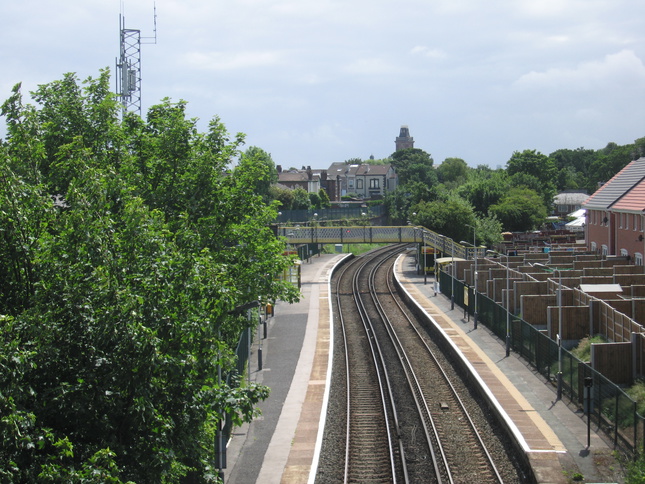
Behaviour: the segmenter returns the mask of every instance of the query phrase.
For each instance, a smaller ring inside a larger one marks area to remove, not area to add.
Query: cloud
[[[437,48],[430,48],[426,46],[421,46],[419,45],[412,48],[410,52],[411,54],[416,56],[420,56],[432,59],[443,59],[447,57],[446,52],[441,49]]]
[[[607,55],[601,60],[580,63],[575,67],[552,68],[542,72],[532,71],[523,75],[514,83],[514,87],[521,89],[574,89],[578,91],[595,88],[603,86],[614,87],[625,84],[631,85],[637,82],[645,82],[645,66],[640,58],[631,50],[624,50],[614,54]]]
[[[284,53],[277,51],[245,51],[243,52],[193,52],[186,54],[184,59],[187,64],[196,69],[201,70],[218,70],[222,71],[227,70],[254,69],[252,68],[272,66],[280,64],[284,62]]]
[[[363,75],[380,75],[392,73],[397,71],[397,67],[379,58],[374,57],[372,58],[363,58],[355,60],[346,66],[345,70],[350,74]]]

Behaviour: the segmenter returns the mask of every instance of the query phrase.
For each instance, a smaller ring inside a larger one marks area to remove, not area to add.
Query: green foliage
[[[327,193],[322,187],[318,192],[318,195],[320,199],[320,208],[330,208],[331,206],[331,202]]]
[[[468,181],[457,189],[457,193],[471,203],[475,211],[480,214],[487,214],[490,206],[496,204],[508,192],[510,185],[508,176],[504,170],[489,171],[485,170],[478,170],[471,173]]]
[[[645,381],[641,380],[634,383],[626,392],[628,396],[632,398],[637,404],[637,413],[642,416],[645,416]]]
[[[625,484],[641,484],[645,483],[645,456],[642,454],[633,462],[627,465],[627,472],[625,478]]]
[[[586,337],[580,340],[578,344],[575,348],[571,350],[571,353],[583,362],[587,362],[591,361],[591,345],[595,343],[604,343],[608,341],[600,335],[597,335],[592,337]]]
[[[277,203],[265,203],[273,173],[269,156],[257,147],[241,155],[242,134],[231,140],[220,119],[213,118],[206,133],[197,132],[195,121],[186,118],[186,103],[165,100],[150,109],[145,121],[131,114],[119,122],[119,107],[108,89],[109,75],[104,71],[98,79],[88,79],[82,88],[73,75],[41,87],[33,95],[40,108],[23,104],[18,86],[1,110],[8,124],[6,141],[0,145],[0,270],[3,280],[0,304],[0,476],[2,482],[176,482],[188,476],[201,483],[212,479],[213,431],[225,414],[237,424],[250,420],[269,389],[258,385],[228,386],[218,380],[218,365],[226,376],[235,372],[233,351],[246,322],[235,315],[235,308],[254,300],[297,300],[297,290],[277,278],[291,262],[283,255],[284,243],[274,238],[268,225],[276,218]]]
[[[556,188],[555,181],[557,177],[557,169],[552,159],[534,150],[524,150],[522,153],[514,152],[512,156],[507,163],[507,173],[511,177],[512,185],[516,187],[523,187],[531,189],[535,191],[542,197],[544,206],[550,208],[553,202],[553,199],[556,194]]]
[[[294,197],[294,191],[290,189],[286,188],[281,188],[276,185],[272,185],[269,189],[269,195],[271,199],[278,202],[278,208],[281,210],[291,210],[293,205]]]
[[[309,195],[307,191],[301,188],[297,188],[293,190],[293,195],[292,210],[307,210],[311,208],[311,201]]]
[[[506,231],[527,231],[534,230],[542,224],[547,216],[547,212],[542,199],[535,191],[527,188],[513,188],[502,197],[498,203],[490,206],[489,213],[496,216]]]
[[[240,160],[239,167],[248,166],[253,166],[257,171],[258,177],[254,179],[250,187],[254,193],[261,195],[263,199],[267,202],[271,200],[270,191],[270,186],[278,181],[278,175],[276,167],[270,154],[257,147],[250,147],[241,155]]]
[[[430,187],[438,182],[436,170],[433,167],[433,160],[429,154],[422,150],[414,148],[395,151],[391,156],[393,165],[398,175],[400,185],[405,185],[411,182],[419,182]]]
[[[310,207],[317,210],[321,208],[321,199],[318,193],[309,193]]]
[[[468,176],[469,170],[468,166],[464,160],[460,158],[447,158],[437,167],[438,181],[453,187],[460,186],[466,182]]]
[[[439,200],[428,202],[423,201],[412,207],[411,210],[415,215],[411,215],[411,220],[413,224],[422,226],[428,229],[439,233],[457,241],[464,239],[468,240],[472,240],[472,230],[466,225],[475,226],[476,220],[475,215],[470,204],[465,200],[455,196],[452,196],[445,200]]]

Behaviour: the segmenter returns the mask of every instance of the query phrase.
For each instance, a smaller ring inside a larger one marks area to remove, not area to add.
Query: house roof
[[[589,209],[594,209],[605,210],[611,207],[639,184],[641,184],[645,178],[645,157],[642,157],[637,160],[632,161],[627,165],[604,185],[593,194],[583,203],[583,207]],[[645,208],[642,204],[641,209]]]
[[[283,183],[305,182],[312,181],[316,181],[320,179],[320,174],[316,173],[312,173],[312,177],[310,181],[309,174],[305,171],[290,171],[286,172],[282,172],[278,174],[278,182]]]
[[[374,165],[364,164],[359,166],[356,175],[367,175],[382,176],[387,175],[391,165],[387,164],[388,165]]]
[[[350,176],[380,175],[382,176],[387,175],[391,167],[391,164],[381,165],[371,165],[367,163],[358,165],[359,164],[349,165],[343,162],[336,162],[331,165],[327,171],[328,175],[332,178],[339,175]]]
[[[640,182],[621,198],[612,206],[613,209],[618,211],[637,212],[641,212],[645,211],[645,182]]]

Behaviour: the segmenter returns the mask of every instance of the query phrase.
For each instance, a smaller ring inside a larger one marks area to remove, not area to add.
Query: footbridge
[[[338,227],[312,225],[308,226],[284,226],[280,225],[277,235],[284,237],[290,245],[307,244],[341,244],[364,243],[372,244],[403,243],[421,244],[434,249],[445,256],[452,256],[467,259],[472,259],[475,251],[478,257],[483,257],[486,249],[481,247],[475,248],[462,245],[445,236],[419,226],[336,226]]]

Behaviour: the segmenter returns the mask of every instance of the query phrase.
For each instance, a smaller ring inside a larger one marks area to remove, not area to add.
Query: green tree
[[[548,155],[553,161],[558,171],[557,186],[558,191],[563,191],[567,189],[591,189],[590,184],[593,184],[590,180],[592,166],[596,157],[596,152],[589,149],[579,148],[574,150],[566,149],[560,149]]]
[[[473,171],[468,181],[457,189],[458,194],[470,202],[477,213],[481,215],[487,214],[490,206],[498,202],[507,192],[510,186],[509,178],[505,170],[499,170],[493,171]]]
[[[263,188],[272,175],[259,151],[240,155],[241,134],[232,141],[218,118],[212,120],[205,134],[197,131],[194,120],[186,119],[186,103],[165,101],[149,110],[146,121],[132,114],[119,121],[120,107],[108,90],[109,76],[104,73],[97,79],[88,79],[81,88],[74,75],[41,87],[33,94],[39,106],[23,105],[19,86],[1,108],[7,120],[7,137],[0,147],[0,273],[4,277],[0,303],[0,468],[0,480],[8,482],[58,481],[63,482],[177,482],[186,477],[204,483],[212,473],[214,431],[225,414],[238,424],[254,417],[256,403],[267,396],[268,389],[259,385],[236,386],[233,351],[246,322],[236,309],[251,301],[296,300],[297,289],[279,281],[278,275],[291,263],[283,254],[284,243],[274,238],[268,226],[275,219],[277,203],[265,204]],[[230,380],[219,381],[218,366]],[[235,158],[241,159],[233,170],[228,169]]]
[[[432,193],[429,187],[421,182],[411,182],[407,184],[398,186],[392,193],[386,193],[384,201],[389,217],[394,223],[405,224],[409,220],[411,211],[410,207],[422,201],[430,201],[433,197]]]
[[[433,159],[429,154],[422,150],[414,148],[395,151],[391,156],[393,165],[397,173],[400,185],[405,185],[410,182],[420,182],[430,187],[437,183],[438,180],[436,171],[433,167]]]
[[[515,151],[507,163],[507,172],[510,177],[518,181],[513,185],[518,186],[523,184],[528,188],[535,189],[542,198],[545,207],[551,207],[556,191],[557,168],[553,160],[539,152],[535,150],[524,150],[522,153]]]
[[[323,188],[321,188],[318,193],[319,199],[320,197],[320,202],[321,208],[330,208],[331,206],[331,202],[327,193]]]
[[[526,188],[513,188],[496,204],[490,206],[489,213],[495,216],[502,224],[504,230],[511,231],[527,231],[536,229],[543,223],[547,215],[547,211],[540,196],[533,190]]]
[[[608,181],[631,161],[636,154],[634,145],[628,145],[620,146],[615,143],[608,143],[606,147],[598,151],[591,169],[592,176],[590,178],[590,183],[593,187],[592,192],[596,190],[599,183],[603,183]]]
[[[279,205],[279,209],[284,210],[291,210],[293,204],[294,198],[294,194],[292,189],[286,188],[281,188],[273,184],[269,189],[269,194],[271,199],[278,201]]]
[[[269,188],[278,181],[278,175],[276,167],[271,155],[260,148],[256,147],[250,147],[240,156],[240,165],[249,162],[262,168],[261,177],[255,180],[252,188],[254,192],[262,196],[265,201],[270,201],[271,197],[269,192]]]
[[[292,206],[293,210],[307,210],[311,208],[311,201],[309,195],[307,191],[301,188],[297,188],[293,190],[293,197],[294,195]]]
[[[468,166],[464,160],[460,158],[447,158],[437,167],[438,181],[451,186],[452,187],[456,187],[465,183],[468,177],[469,170]]]
[[[321,207],[321,199],[318,193],[309,193],[310,207],[313,209],[319,210]]]
[[[459,197],[452,195],[447,200],[423,201],[415,205],[411,209],[412,213],[411,218],[412,223],[420,225],[457,241],[464,239],[468,240],[469,235],[473,231],[466,226],[469,225],[474,226],[476,219],[472,206],[465,200]]]

